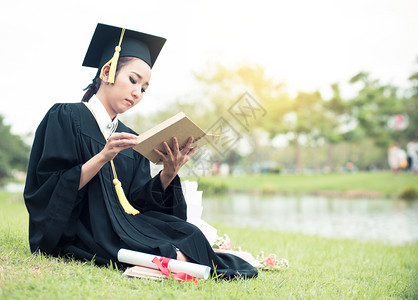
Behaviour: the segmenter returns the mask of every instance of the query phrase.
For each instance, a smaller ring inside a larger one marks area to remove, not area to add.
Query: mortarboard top
[[[130,56],[139,58],[144,61],[152,68],[166,40],[165,38],[131,30],[99,23],[98,23],[82,65],[85,66],[101,69],[106,64],[115,61],[114,67],[115,69],[119,55],[122,57]],[[116,61],[114,56],[118,51]],[[115,49],[120,46],[119,51]]]

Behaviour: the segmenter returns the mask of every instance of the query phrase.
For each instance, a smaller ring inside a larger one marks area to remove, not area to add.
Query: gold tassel
[[[110,68],[109,72],[108,83],[114,83],[118,61],[120,54],[121,49],[121,45],[125,31],[125,28],[123,28],[121,33],[120,40],[118,46],[115,47],[115,51],[113,57],[103,66],[100,75],[100,77],[102,80],[103,68],[106,66],[110,64]]]
[[[120,55],[121,47],[116,45],[114,54],[111,60],[110,68],[109,72],[108,83],[114,83],[116,73],[116,69],[118,61]]]
[[[113,183],[115,185],[115,189],[120,203],[123,208],[127,214],[130,214],[135,215],[139,213],[141,213],[133,207],[131,205],[127,199],[122,188],[122,186],[121,182],[117,179],[117,175],[115,167],[113,160],[110,160],[111,167],[113,174],[114,178]],[[92,113],[97,122],[96,116],[95,116],[93,112]],[[115,131],[117,126],[113,129],[113,133]],[[103,135],[106,140],[107,140],[106,136]]]
[[[117,195],[119,199],[119,201],[126,213],[133,215],[135,215],[139,213],[140,212],[133,207],[131,205],[128,201],[126,197],[122,188],[121,182],[117,179],[115,178],[113,181]]]
[[[117,176],[113,160],[110,161],[112,170],[114,177],[113,184],[115,185],[115,189],[120,203],[126,213],[130,214],[135,215],[139,213],[140,212],[133,207],[131,205],[127,199],[124,193],[121,182],[117,179]]]

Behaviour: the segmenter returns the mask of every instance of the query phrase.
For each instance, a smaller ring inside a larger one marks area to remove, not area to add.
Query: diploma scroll
[[[172,273],[178,273],[183,272],[194,277],[205,280],[209,278],[210,272],[210,267],[203,265],[172,259],[169,262],[168,267]],[[158,269],[157,265],[151,261],[156,257],[161,257],[154,255],[145,253],[121,248],[118,252],[117,257],[120,262],[135,265],[141,266],[154,269]]]

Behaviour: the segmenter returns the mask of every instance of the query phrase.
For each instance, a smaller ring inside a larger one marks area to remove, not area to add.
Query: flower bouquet
[[[218,236],[213,246],[214,251],[216,252],[233,254],[245,260],[252,265],[257,268],[264,270],[286,270],[289,266],[288,260],[283,258],[277,259],[276,254],[269,254],[266,258],[263,251],[255,258],[252,254],[246,251],[241,250],[241,246],[236,250],[232,250],[231,242],[229,237],[226,233],[221,237]]]
[[[277,258],[276,254],[270,254],[266,257],[265,258],[264,253],[262,250],[261,252],[258,256],[257,254],[256,260],[261,264],[260,268],[264,270],[284,270],[288,268],[289,266],[288,260],[283,258],[277,259]]]

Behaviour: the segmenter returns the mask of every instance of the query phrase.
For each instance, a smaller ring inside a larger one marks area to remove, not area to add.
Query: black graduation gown
[[[180,249],[191,261],[208,266],[226,278],[238,276],[249,277],[257,277],[257,270],[243,260],[233,255],[215,253],[201,231],[193,225],[186,222],[186,206],[178,175],[165,191],[162,186],[159,174],[151,179],[149,161],[131,148],[121,151],[114,160],[117,174],[127,197],[133,206],[139,210],[141,214],[131,215],[125,213],[118,200],[113,183],[113,174],[109,162],[103,167],[82,190],[78,191],[82,164],[101,151],[106,143],[93,115],[83,103],[54,104],[48,112],[37,129],[31,153],[24,193],[25,204],[29,213],[29,241],[32,252],[40,251],[52,255],[71,255],[77,259],[86,260],[94,260],[98,265],[117,263],[117,253],[120,248],[124,248],[176,259],[176,248]],[[135,133],[120,121],[116,131]]]

